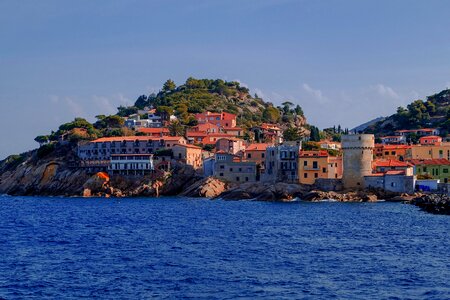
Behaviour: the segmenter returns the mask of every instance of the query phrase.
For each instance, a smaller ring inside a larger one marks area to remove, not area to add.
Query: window
[[[265,153],[262,153],[261,156],[261,158],[264,158],[265,157]]]
[[[326,168],[322,168],[322,172],[325,173],[327,172],[327,169]]]
[[[313,161],[313,168],[316,169],[318,168],[318,162],[317,161]]]
[[[238,172],[242,172],[242,168],[237,169],[240,171]]]
[[[231,171],[229,172],[233,172],[233,168],[228,169]]]
[[[220,165],[220,169],[224,169],[224,165]]]
[[[224,175],[225,174],[221,173],[218,175],[223,177]]]
[[[448,173],[448,169],[443,169],[443,173]]]
[[[251,153],[248,153],[247,156],[247,158],[251,158]]]
[[[304,173],[303,176],[304,174],[304,178],[308,178],[308,173]]]
[[[245,181],[249,181],[249,178],[247,177],[245,177]]]
[[[314,173],[314,178],[318,178],[318,173]]]
[[[304,166],[307,166],[307,161],[305,159],[304,163]]]
[[[236,181],[240,181],[240,178],[238,177],[236,177]]]

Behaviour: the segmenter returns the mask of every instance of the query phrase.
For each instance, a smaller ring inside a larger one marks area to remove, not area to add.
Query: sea
[[[435,215],[424,212],[412,205],[384,202],[376,203],[298,202],[286,203],[212,200],[174,197],[113,199],[95,198],[20,197],[0,196],[0,299],[73,299],[77,298],[120,299],[237,299],[450,299],[450,216]]]

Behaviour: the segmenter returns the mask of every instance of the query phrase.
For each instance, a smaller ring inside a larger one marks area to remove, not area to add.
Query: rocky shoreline
[[[308,185],[281,183],[267,183],[261,182],[255,183],[231,184],[212,177],[204,178],[198,175],[193,169],[183,165],[174,165],[174,170],[163,177],[158,179],[152,179],[144,176],[123,176],[115,175],[110,177],[107,173],[88,174],[82,169],[70,166],[68,162],[77,157],[71,148],[60,150],[49,157],[37,159],[31,152],[29,159],[12,168],[2,168],[0,175],[0,194],[34,196],[68,196],[101,197],[151,197],[175,195],[190,197],[198,197],[229,200],[247,200],[288,202],[300,199],[304,201],[315,201],[332,200],[342,202],[375,202],[381,200],[403,202],[413,204],[428,212],[443,214],[450,214],[450,202],[448,196],[415,194],[411,195],[387,193],[379,190],[357,191],[323,191]]]

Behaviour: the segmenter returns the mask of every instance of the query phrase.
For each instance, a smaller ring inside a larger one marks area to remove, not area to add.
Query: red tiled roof
[[[167,128],[161,127],[159,128],[139,128],[138,131],[144,133],[169,133],[169,129]]]
[[[255,144],[250,144],[246,149],[246,151],[265,151],[267,147],[272,146],[272,144],[266,143],[253,143]]]
[[[205,137],[209,135],[208,133],[204,132],[187,132],[186,135],[188,137]]]
[[[413,159],[409,161],[409,162],[414,165],[450,165],[450,161],[446,159]]]
[[[424,129],[420,129],[406,130],[398,130],[395,132],[412,132],[423,131],[428,132],[436,130],[437,129],[429,128],[422,128]]]
[[[407,167],[411,165],[406,162],[404,162],[396,160],[388,159],[390,160],[376,160],[373,162],[373,166],[374,168],[379,167]]]
[[[200,149],[200,150],[203,148],[194,145],[188,144],[178,144],[180,143],[173,145],[175,146],[179,146],[187,148],[196,149]]]
[[[171,140],[171,141],[175,140],[179,140],[183,138],[179,136],[171,137],[166,136],[162,137],[139,136],[138,136],[124,136],[120,137],[106,137],[97,139],[91,142],[97,143],[104,142],[112,142],[133,141],[150,141],[167,140]]]

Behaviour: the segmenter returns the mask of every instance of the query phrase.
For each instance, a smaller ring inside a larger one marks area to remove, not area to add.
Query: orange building
[[[195,117],[199,124],[207,123],[211,123],[221,127],[236,127],[237,122],[236,121],[236,115],[230,113],[224,112],[218,113],[214,113],[207,111],[208,112],[196,114]]]
[[[407,176],[412,176],[413,174],[413,165],[407,162],[397,160],[393,159],[381,159],[379,160],[375,160],[372,164],[372,168],[374,173],[385,173],[389,171],[401,171]]]
[[[376,144],[374,150],[374,154],[376,159],[390,159],[402,161],[406,160],[409,154],[409,152],[408,152],[411,148],[411,146],[407,145],[390,145]]]
[[[201,168],[202,166],[202,149],[199,147],[193,145],[185,144],[177,144],[172,147],[173,155],[174,159],[178,160],[185,164],[190,165],[196,170]]]
[[[224,151],[225,153],[236,154],[240,152],[242,154],[245,149],[245,144],[244,140],[233,137],[227,137],[223,138],[219,138],[215,143],[216,150],[217,152]]]
[[[144,134],[148,136],[157,137],[169,136],[170,134],[169,129],[167,128],[160,127],[157,127],[153,128],[139,128],[138,131],[139,132]]]
[[[245,153],[245,157],[246,161],[254,162],[258,165],[260,166],[262,172],[265,168],[266,151],[267,147],[272,146],[272,144],[266,143],[254,143],[256,144],[251,144],[246,148]]]
[[[438,145],[442,143],[442,138],[439,136],[424,136],[419,139],[419,143],[422,145]]]
[[[299,180],[300,184],[314,184],[317,178],[326,178],[330,179],[332,178],[337,179],[342,177],[342,157],[334,157],[329,155],[327,151],[321,150],[319,151],[302,151],[300,152],[298,168]]]

